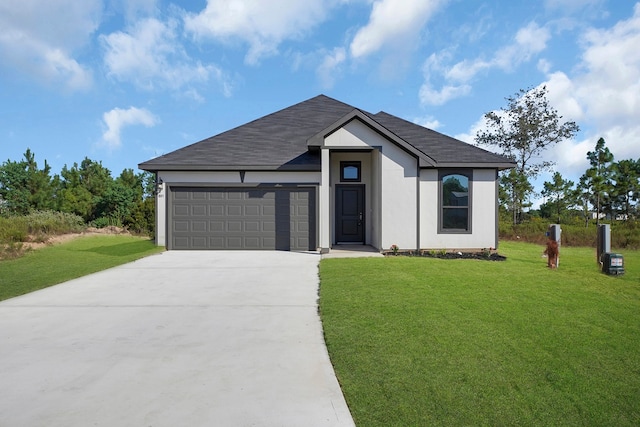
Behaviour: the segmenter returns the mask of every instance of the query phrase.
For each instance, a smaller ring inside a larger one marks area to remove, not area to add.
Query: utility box
[[[613,253],[607,252],[602,255],[602,270],[605,274],[612,275],[620,275],[624,274],[624,259],[622,254]]]

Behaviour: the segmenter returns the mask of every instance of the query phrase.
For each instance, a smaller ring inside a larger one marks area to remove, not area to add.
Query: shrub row
[[[499,238],[507,240],[520,240],[543,245],[545,244],[547,239],[546,234],[549,224],[540,220],[533,220],[521,224],[515,225],[501,222],[499,226]],[[640,249],[640,224],[635,221],[614,221],[610,223],[611,231],[611,243],[612,249]],[[591,222],[588,226],[575,224],[560,224],[562,231],[562,244],[568,246],[595,247],[597,243],[597,225]]]

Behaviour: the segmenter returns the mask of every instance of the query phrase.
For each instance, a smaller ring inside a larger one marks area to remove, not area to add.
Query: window
[[[341,182],[361,182],[361,162],[357,161],[340,161],[340,178]]]
[[[440,172],[440,207],[439,232],[444,233],[471,233],[471,214],[470,205],[471,185],[470,172],[464,172],[458,171],[454,172],[446,171]]]

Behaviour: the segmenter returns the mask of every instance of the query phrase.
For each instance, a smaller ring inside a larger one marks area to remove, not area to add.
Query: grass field
[[[92,273],[132,261],[165,249],[157,246],[149,239],[129,236],[104,235],[79,238],[66,243],[47,247],[29,252],[20,258],[0,261],[0,300],[20,295]]]
[[[344,393],[357,425],[364,426],[473,425],[640,426],[640,252],[624,250],[626,274],[620,277],[609,277],[599,272],[595,260],[595,250],[584,248],[562,248],[559,270],[549,270],[541,257],[542,247],[524,243],[503,242],[499,252],[509,258],[503,262],[399,257],[322,260],[320,267],[320,305],[327,346]]]

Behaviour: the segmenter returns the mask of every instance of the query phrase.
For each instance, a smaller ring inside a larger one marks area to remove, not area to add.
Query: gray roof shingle
[[[308,143],[309,139],[332,126],[345,116],[356,111],[366,115],[373,120],[375,125],[387,130],[414,147],[438,165],[460,166],[464,163],[489,167],[509,167],[510,160],[470,145],[434,131],[414,124],[383,112],[373,115],[324,95],[320,95],[201,141],[139,164],[139,168],[147,171],[171,170],[320,170],[320,153],[316,150],[309,150]]]

